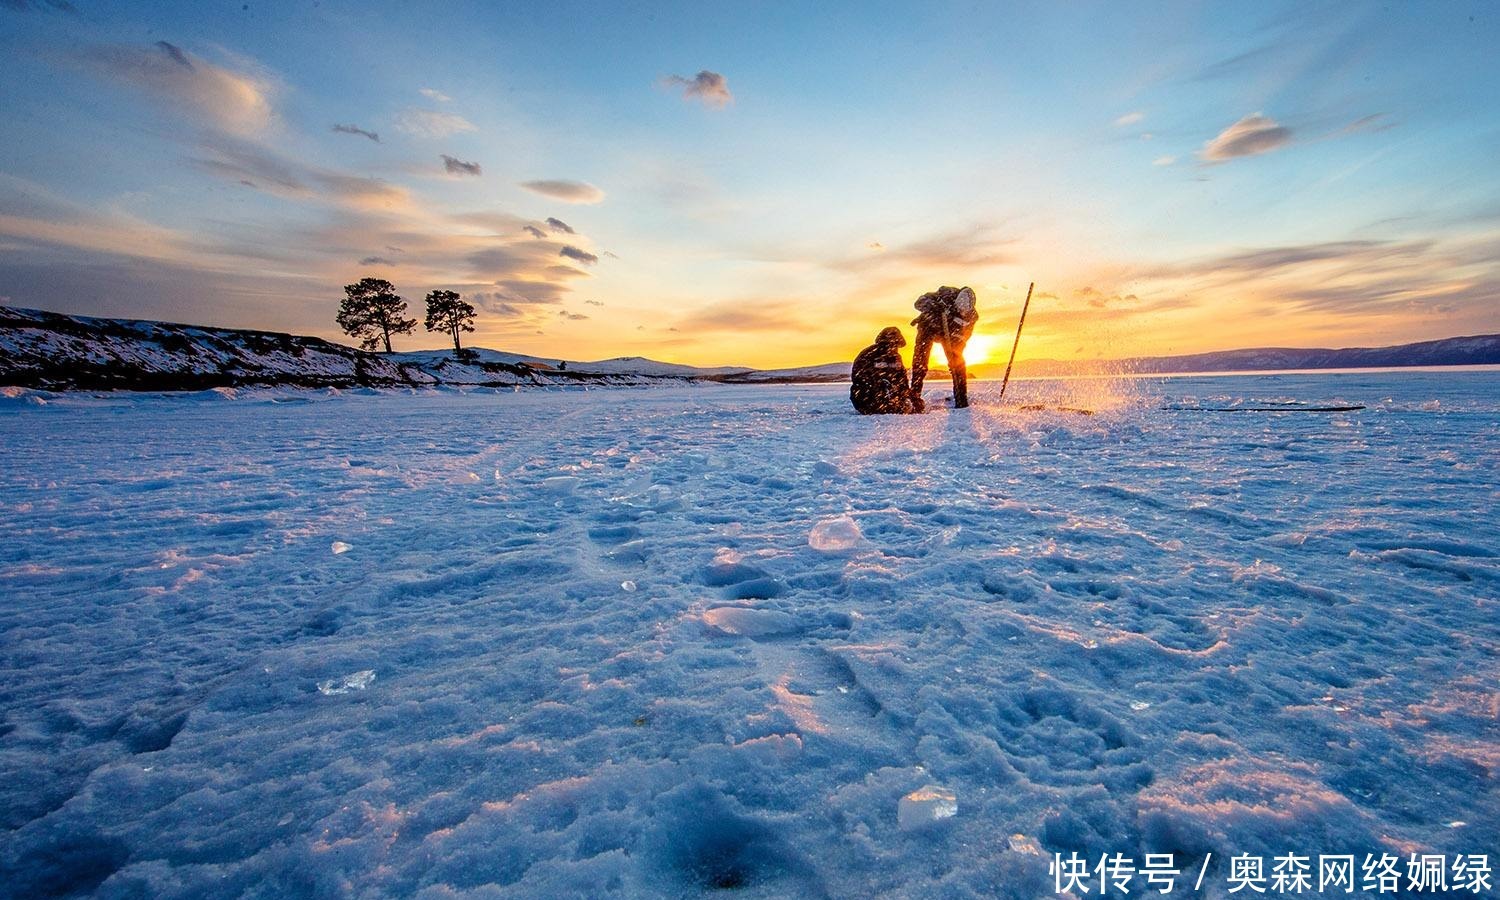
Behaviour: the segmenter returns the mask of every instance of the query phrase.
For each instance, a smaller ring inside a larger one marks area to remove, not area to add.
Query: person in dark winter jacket
[[[962,353],[978,318],[976,297],[971,288],[943,286],[918,298],[914,304],[920,315],[911,322],[918,328],[912,363],[911,391],[917,411],[922,411],[921,391],[928,367],[932,343],[942,344],[953,383],[955,409],[968,407],[966,364]]]
[[[899,328],[887,327],[880,332],[874,344],[860,352],[854,362],[851,375],[850,398],[856,410],[862,414],[901,414],[914,412],[914,408],[905,366],[898,350],[907,343]]]

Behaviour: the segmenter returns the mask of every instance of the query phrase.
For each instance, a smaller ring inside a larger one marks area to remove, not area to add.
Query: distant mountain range
[[[84,317],[0,306],[0,385],[50,389],[199,390],[252,385],[320,387],[386,386],[639,385],[670,383],[809,383],[848,381],[850,362],[774,370],[733,367],[701,368],[632,357],[577,362],[477,349],[458,357],[451,351],[422,351],[388,354],[369,353],[314,337],[135,320]],[[1387,347],[1332,350],[1287,348],[1236,350],[1183,356],[1136,358],[1086,366],[1086,370],[1119,373],[1167,373],[1299,369],[1500,364],[1500,335],[1481,335]],[[1079,374],[1080,364],[1045,360],[1018,364],[1017,374],[1029,376]],[[1002,366],[976,366],[971,370],[976,377],[1000,377]]]
[[[1315,369],[1380,368],[1500,364],[1500,333],[1450,338],[1375,348],[1317,349],[1291,348],[1262,348],[1231,350],[1175,356],[1126,358],[1097,364],[1102,371],[1138,374],[1162,374]],[[1029,376],[1076,374],[1080,369],[1080,363],[1051,360],[1036,360],[1018,365],[1019,373]]]

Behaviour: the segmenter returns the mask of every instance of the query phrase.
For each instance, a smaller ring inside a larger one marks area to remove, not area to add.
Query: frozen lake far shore
[[[0,894],[16,896],[703,896],[1052,896],[1052,855],[1172,853],[1185,874],[1173,896],[1224,896],[1228,856],[1302,854],[1492,854],[1500,848],[1500,493],[1500,373],[1464,372],[1013,383],[1014,400],[1098,409],[1097,415],[996,408],[983,385],[971,410],[914,417],[855,417],[843,387],[676,387],[579,395],[426,392],[410,396],[38,395],[14,391],[0,401]],[[1216,415],[1158,409],[1292,401],[1367,405],[1349,413]]]

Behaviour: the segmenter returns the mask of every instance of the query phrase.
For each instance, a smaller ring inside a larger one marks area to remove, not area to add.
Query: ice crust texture
[[[982,385],[970,410],[913,417],[855,417],[841,388],[721,387],[580,393],[213,392],[172,396],[0,395],[0,894],[124,897],[645,896],[1050,896],[1049,854],[1240,853],[1493,853],[1500,847],[1499,594],[1500,375],[1410,374],[1172,380],[1092,415],[995,410]],[[1160,402],[1216,404],[1282,398],[1368,403],[1363,413],[1250,415],[1161,412]],[[1044,387],[1026,381],[1010,389],[1025,403]]]

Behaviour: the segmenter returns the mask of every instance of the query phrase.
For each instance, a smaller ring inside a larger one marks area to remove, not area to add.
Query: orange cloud
[[[102,45],[78,51],[72,59],[111,84],[121,84],[141,92],[170,111],[188,113],[198,122],[232,134],[249,135],[263,131],[273,118],[272,83],[267,76],[243,68],[239,70],[213,64],[165,40],[148,47],[125,45]]]
[[[519,183],[521,187],[538,194],[572,204],[597,204],[605,198],[604,191],[588,183],[564,180],[539,180]]]
[[[1225,129],[1213,139],[1206,143],[1200,155],[1205,161],[1215,163],[1241,157],[1263,154],[1280,148],[1291,140],[1291,130],[1260,113],[1256,113],[1245,117]]]

